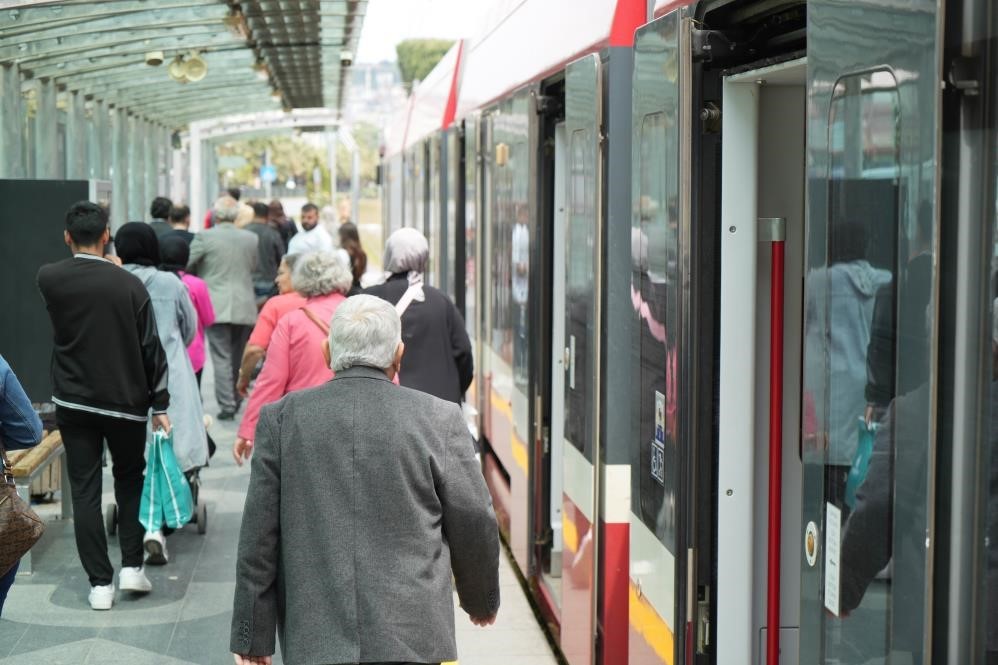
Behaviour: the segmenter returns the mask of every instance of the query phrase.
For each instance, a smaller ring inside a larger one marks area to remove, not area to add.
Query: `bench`
[[[54,462],[65,454],[61,435],[57,430],[44,437],[42,441],[34,447],[26,450],[12,451],[8,453],[18,495],[26,502],[30,504],[30,494],[32,482]],[[72,518],[72,501],[71,503],[67,466],[62,463],[61,498],[61,514],[64,519]],[[30,575],[33,571],[31,549],[22,558],[18,574]]]

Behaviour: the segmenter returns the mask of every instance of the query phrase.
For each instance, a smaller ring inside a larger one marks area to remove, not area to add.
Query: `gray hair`
[[[384,254],[384,262],[385,270],[392,274],[405,273],[412,271],[425,272],[426,267],[429,256],[429,248],[427,240],[423,234],[413,228],[406,227],[398,230],[391,234],[387,241]]]
[[[292,269],[292,288],[306,298],[330,294],[335,291],[344,294],[348,292],[353,282],[353,277],[349,270],[336,255],[326,252],[310,252],[299,258]]]
[[[222,196],[214,203],[213,210],[216,223],[234,222],[239,214],[240,208],[240,203],[230,196]]]
[[[358,365],[384,369],[392,366],[397,348],[401,341],[401,322],[394,306],[382,299],[371,295],[358,295],[349,298],[336,309],[331,322],[329,337],[331,369],[336,372]]]

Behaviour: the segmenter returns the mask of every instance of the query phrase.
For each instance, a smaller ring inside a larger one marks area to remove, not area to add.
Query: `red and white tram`
[[[505,537],[569,663],[984,663],[998,615],[998,551],[992,449],[992,331],[995,199],[995,11],[982,0],[703,0],[699,2],[511,0],[495,4],[480,33],[457,43],[415,92],[390,130],[382,167],[386,233],[405,225],[422,228],[431,241],[431,283],[450,293],[463,313],[476,351],[476,380],[467,397],[469,421],[484,443],[483,466]]]

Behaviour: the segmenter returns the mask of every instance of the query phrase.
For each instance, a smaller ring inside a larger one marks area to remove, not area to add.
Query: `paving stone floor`
[[[202,491],[208,505],[207,533],[201,536],[191,524],[169,537],[170,565],[146,568],[155,590],[148,596],[130,598],[119,593],[115,607],[109,612],[92,612],[87,603],[88,582],[77,558],[71,522],[58,519],[58,504],[42,504],[38,510],[48,521],[48,529],[34,550],[34,575],[20,576],[10,593],[0,623],[0,663],[32,665],[88,664],[223,665],[233,663],[228,647],[238,531],[249,476],[248,467],[240,468],[233,463],[230,452],[236,425],[215,420],[210,432],[220,448],[202,476]],[[456,610],[459,665],[545,665],[558,663],[504,553],[501,566],[502,606],[496,624],[486,629],[475,627],[461,610]],[[217,413],[209,379],[203,386],[207,413]],[[105,505],[113,501],[110,467],[104,477]],[[120,557],[116,537],[108,539],[112,561],[118,568]]]

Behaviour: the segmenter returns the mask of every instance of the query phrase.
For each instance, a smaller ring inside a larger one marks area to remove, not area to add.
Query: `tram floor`
[[[78,560],[71,522],[59,519],[58,503],[35,506],[47,522],[47,531],[34,550],[34,575],[20,575],[9,595],[0,622],[0,663],[32,665],[84,664],[230,665],[233,661],[228,649],[238,533],[249,477],[248,467],[237,468],[230,455],[236,424],[215,420],[210,431],[219,448],[209,467],[202,472],[202,494],[208,505],[207,534],[199,535],[192,524],[168,537],[169,565],[145,568],[155,590],[146,597],[127,598],[119,592],[115,606],[109,612],[93,612],[87,603],[88,581]],[[496,624],[486,629],[475,627],[455,604],[459,665],[549,665],[558,663],[504,553],[500,570],[502,605]],[[217,413],[210,381],[210,368],[206,368],[204,390],[206,413]],[[106,468],[103,481],[105,506],[113,501],[111,467]],[[117,570],[120,560],[117,537],[109,537],[109,553]],[[282,663],[278,653],[273,662]]]

